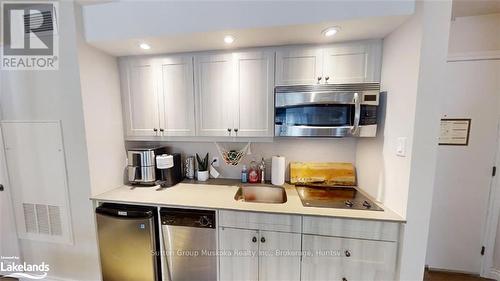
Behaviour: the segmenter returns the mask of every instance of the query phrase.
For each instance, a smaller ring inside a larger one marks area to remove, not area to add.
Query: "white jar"
[[[207,171],[197,171],[197,180],[200,181],[207,181],[209,178],[209,172]]]

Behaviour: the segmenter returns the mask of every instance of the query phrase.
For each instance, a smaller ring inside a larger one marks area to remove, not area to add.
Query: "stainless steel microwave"
[[[279,86],[275,88],[275,136],[282,137],[375,137],[377,129],[380,83],[357,83],[355,84],[335,84],[288,86]]]

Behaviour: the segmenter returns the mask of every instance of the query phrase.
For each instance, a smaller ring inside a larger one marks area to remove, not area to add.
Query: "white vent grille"
[[[39,204],[35,204],[23,203],[24,216],[26,231],[28,233],[38,234],[42,234],[54,236],[62,236],[62,224],[60,208],[59,206],[54,206]]]
[[[62,235],[62,224],[60,211],[60,207],[56,206],[50,206],[49,204],[48,209],[50,224],[51,234],[54,235]]]
[[[39,233],[44,234],[50,234],[49,221],[48,214],[47,205],[36,204],[36,212],[37,216],[38,228]]]
[[[35,208],[35,204],[31,204],[23,203],[24,218],[26,231],[28,233],[38,233],[37,228]]]
[[[36,4],[33,7],[34,12],[24,15],[23,22],[24,20],[24,28],[25,36],[33,36],[30,30],[35,31],[40,35],[51,34],[57,34],[57,23],[56,10],[55,5],[52,10],[48,11],[44,11],[38,12]],[[36,26],[37,28],[32,29]]]
[[[53,20],[52,11],[43,11],[45,12],[37,13],[33,13],[25,15],[24,17],[25,33],[29,33],[30,27],[33,26],[41,26],[36,30],[41,32],[48,31],[52,31],[53,29]]]

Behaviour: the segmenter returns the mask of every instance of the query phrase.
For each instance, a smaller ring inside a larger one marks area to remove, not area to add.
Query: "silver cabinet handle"
[[[255,236],[252,238],[252,242],[255,243],[257,242],[257,238]]]
[[[261,237],[261,243],[265,243],[266,239],[263,237]]]
[[[354,93],[353,101],[355,105],[354,122],[354,123],[351,129],[351,134],[354,136],[358,136],[359,134],[360,117],[361,113],[361,104],[359,96],[359,93]]]
[[[322,79],[322,77],[317,77],[317,83],[319,84]]]
[[[345,251],[345,256],[348,257],[352,256],[351,255],[351,252],[348,250]]]
[[[0,184],[0,192],[3,191],[4,191],[4,187],[3,184]]]

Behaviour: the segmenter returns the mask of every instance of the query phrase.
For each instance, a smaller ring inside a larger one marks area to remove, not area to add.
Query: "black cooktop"
[[[381,208],[354,186],[333,186],[317,184],[302,184],[296,186],[297,191],[301,199],[303,206],[308,207],[340,208],[345,209],[369,210],[376,211],[383,211],[383,209]]]

